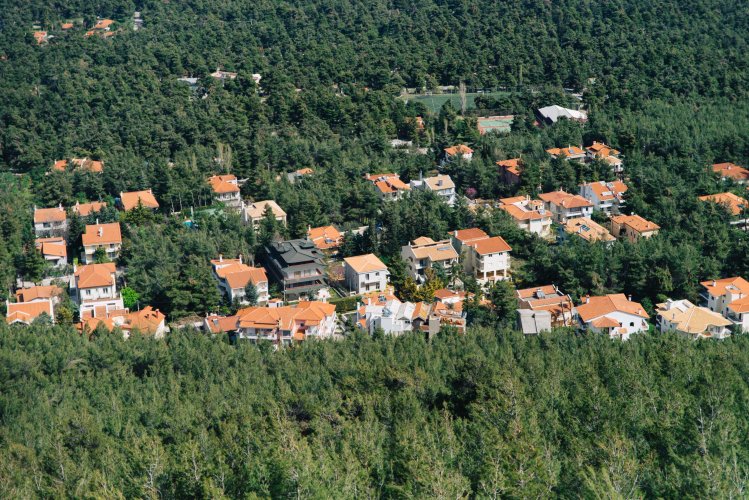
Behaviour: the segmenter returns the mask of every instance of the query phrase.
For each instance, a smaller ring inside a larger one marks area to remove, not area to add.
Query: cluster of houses
[[[104,38],[108,38],[115,35],[115,31],[112,30],[115,20],[101,18],[96,20],[93,26],[85,32],[84,37],[87,38],[97,36]],[[35,25],[32,35],[38,45],[43,45],[48,43],[55,36],[47,31],[39,29]],[[75,29],[76,25],[72,22],[64,22],[59,25],[58,33],[64,33]],[[135,12],[133,19],[133,28],[136,30],[142,27],[144,21],[140,16],[140,12]]]

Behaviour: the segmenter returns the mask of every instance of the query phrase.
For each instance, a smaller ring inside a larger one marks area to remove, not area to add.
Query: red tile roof
[[[120,225],[119,223],[108,223],[106,224],[101,224],[87,225],[84,233],[82,236],[82,244],[85,246],[95,245],[114,244],[122,243],[122,239]]]
[[[116,269],[114,263],[105,263],[101,264],[93,264],[82,266],[76,269],[75,274],[78,289],[104,287],[114,285],[114,276]]]
[[[35,208],[34,213],[34,223],[64,222],[67,218],[66,210],[61,206],[57,207],[51,208]]]
[[[121,202],[124,210],[127,211],[131,210],[137,207],[139,203],[146,208],[156,209],[160,207],[151,190],[147,190],[131,192],[120,193]]]
[[[749,181],[749,171],[745,168],[726,161],[725,163],[717,163],[712,165],[713,172],[717,173],[723,178],[729,178],[741,182]]]

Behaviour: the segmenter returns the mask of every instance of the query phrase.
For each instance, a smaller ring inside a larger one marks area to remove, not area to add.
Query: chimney
[[[240,253],[238,257],[240,265],[241,264],[243,264],[243,257],[241,253]]]
[[[223,255],[221,254],[219,254],[219,262],[223,262]]]
[[[99,225],[97,233],[100,238],[103,236],[103,227]]]
[[[632,295],[630,295],[632,294],[628,295],[628,301],[632,301]]]
[[[588,304],[590,300],[590,295],[588,294],[586,294],[585,298],[585,302],[583,303]]]
[[[717,284],[716,280],[713,279],[712,281],[712,285],[714,288]]]
[[[99,225],[99,220],[97,216],[96,221],[96,225]]]

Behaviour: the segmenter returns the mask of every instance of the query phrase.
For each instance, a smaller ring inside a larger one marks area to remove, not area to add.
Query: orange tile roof
[[[561,191],[555,191],[553,192],[540,194],[539,198],[544,201],[565,208],[593,207],[592,203],[579,195],[575,195]]]
[[[537,210],[524,207],[514,203],[506,204],[503,203],[499,208],[507,212],[514,219],[518,221],[527,220],[536,220],[547,219],[551,217],[551,214],[547,212],[543,214]]]
[[[419,259],[428,258],[433,262],[458,259],[458,255],[451,243],[450,240],[434,241],[429,238],[429,242],[425,242],[426,238],[423,237],[413,241],[412,250],[415,257]],[[417,243],[418,241],[422,241],[422,243]]]
[[[147,190],[131,192],[120,193],[121,202],[124,210],[127,211],[134,209],[141,203],[144,208],[158,209],[159,205],[151,190]]]
[[[273,200],[264,200],[255,202],[245,207],[246,212],[251,219],[258,219],[263,217],[267,206],[269,206],[275,217],[284,217],[288,214]]]
[[[600,157],[618,156],[620,153],[618,150],[611,148],[604,143],[601,143],[594,141],[592,145],[585,148],[587,151],[594,154],[595,156]]]
[[[621,327],[621,323],[612,318],[607,316],[603,316],[603,317],[596,319],[591,322],[591,325],[597,328],[616,328]]]
[[[18,289],[15,294],[17,302],[31,302],[40,299],[50,299],[61,294],[62,290],[61,288],[53,285],[49,286],[34,286],[27,288]]]
[[[238,185],[236,176],[229,174],[225,175],[216,175],[209,178],[208,181],[213,192],[219,194],[238,192],[241,190]]]
[[[582,184],[580,187],[589,186],[598,199],[602,201],[607,201],[615,199],[621,200],[623,198],[623,194],[628,190],[628,186],[622,182],[617,180],[618,181],[609,182],[601,181]]]
[[[45,256],[67,257],[67,249],[65,241],[63,238],[40,238],[35,240],[35,247]]]
[[[79,203],[77,202],[75,206],[72,207],[72,211],[82,217],[86,217],[107,207],[107,202],[97,202]]]
[[[112,25],[114,21],[109,19],[102,19],[98,21],[97,22],[93,28],[94,29],[96,30],[101,29],[105,29],[111,26]]]
[[[238,259],[226,259],[222,260],[212,260],[216,273],[218,277],[225,280],[231,289],[238,289],[245,288],[250,282],[257,286],[260,283],[267,283],[268,279],[264,268],[260,268],[252,267],[240,262]]]
[[[464,244],[466,244],[477,240],[489,238],[488,234],[479,228],[470,228],[468,229],[464,229],[453,231],[452,236],[459,241]]]
[[[741,314],[749,312],[749,295],[734,301],[728,304],[728,308],[736,313]]]
[[[713,172],[717,173],[723,178],[730,178],[740,182],[749,181],[749,171],[745,168],[729,162],[722,163],[717,163],[712,165]]]
[[[65,171],[68,163],[67,160],[63,159],[64,160],[56,160],[52,166],[52,170],[59,171]]]
[[[580,156],[585,154],[585,151],[576,146],[569,146],[565,148],[555,148],[547,149],[546,152],[551,155],[559,157],[570,156]]]
[[[82,236],[82,242],[83,246],[113,244],[117,244],[122,243],[120,224],[116,223],[86,225],[85,233]]]
[[[373,174],[365,176],[366,179],[370,181],[384,194],[393,193],[402,190],[410,190],[410,186],[401,181],[398,174],[390,173],[386,173],[384,174]]]
[[[314,173],[314,170],[308,167],[306,168],[304,168],[296,170],[295,173],[298,175],[308,175]]]
[[[731,277],[718,280],[710,280],[701,282],[701,284],[711,296],[718,297],[725,295],[729,288],[743,294],[749,295],[749,282],[742,277]]]
[[[307,239],[313,242],[318,249],[323,250],[339,247],[343,241],[343,236],[334,226],[330,225],[331,226],[325,226],[307,229]]]
[[[157,309],[148,306],[139,311],[129,313],[126,318],[123,328],[128,329],[137,329],[143,334],[147,334],[154,335],[165,320],[165,315]]]
[[[62,23],[61,25],[61,29],[65,30],[73,28],[73,23]]]
[[[598,241],[602,241],[606,242],[615,240],[615,237],[605,228],[588,217],[581,217],[569,220],[565,223],[564,228],[566,232],[577,235],[590,242]]]
[[[611,218],[612,221],[618,224],[628,226],[638,233],[642,233],[659,230],[660,226],[650,221],[649,221],[638,215],[618,215]]]
[[[477,241],[470,244],[476,251],[479,255],[485,255],[512,251],[512,249],[503,238],[497,236],[488,238]]]
[[[61,206],[57,207],[51,208],[35,208],[34,213],[34,223],[64,222],[67,218],[66,210]]]
[[[737,216],[744,210],[749,209],[749,205],[745,199],[730,192],[721,193],[712,195],[701,196],[698,198],[702,201],[707,201],[726,206],[732,215]]]
[[[77,286],[79,289],[103,287],[114,285],[114,276],[116,269],[114,263],[105,263],[101,264],[91,264],[78,267],[75,272],[77,280]]]
[[[103,161],[98,161],[92,160],[88,158],[74,158],[70,160],[77,168],[81,168],[88,171],[96,173],[101,173],[103,170]]]
[[[38,44],[42,44],[45,40],[47,36],[47,32],[45,31],[34,31],[33,35],[37,43]]]
[[[298,331],[302,322],[306,325],[318,325],[327,317],[331,316],[335,311],[335,305],[316,301],[300,302],[293,306],[271,307],[254,307],[242,309],[237,312],[240,327],[273,330],[277,328],[288,331]]]
[[[41,300],[41,301],[18,303],[8,303],[6,317],[6,322],[10,324],[15,322],[30,323],[44,313],[48,314],[54,320],[52,303],[48,300]]]
[[[524,289],[516,290],[516,294],[518,298],[523,299],[533,298],[540,290],[546,296],[555,296],[558,292],[557,288],[553,285],[545,285],[543,286],[533,287]]]
[[[210,332],[214,334],[233,332],[237,330],[238,326],[238,316],[229,316],[227,317],[215,315],[210,316],[206,317],[205,322]]]
[[[380,271],[387,271],[387,266],[376,256],[372,253],[363,255],[344,258],[345,263],[351,267],[355,272],[359,274]]]
[[[473,150],[465,144],[459,144],[461,145],[452,146],[444,149],[445,153],[449,156],[454,156],[458,154],[465,155],[472,154]]]
[[[509,172],[517,176],[521,175],[520,169],[523,165],[522,158],[515,158],[513,159],[502,160],[496,162],[497,165],[505,169]]]
[[[610,294],[610,295],[590,297],[588,302],[581,305],[577,306],[577,312],[581,319],[586,323],[614,312],[621,312],[638,316],[645,319],[649,317],[640,303],[628,300],[624,294]]]

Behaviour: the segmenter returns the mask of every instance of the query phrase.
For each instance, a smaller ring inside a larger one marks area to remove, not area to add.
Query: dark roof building
[[[325,273],[322,252],[316,248],[313,242],[305,239],[298,239],[288,241],[274,242],[265,248],[266,252],[264,259],[265,267],[269,274],[270,279],[280,285],[283,291],[285,300],[295,300],[303,296],[312,297],[317,291],[326,286]]]

